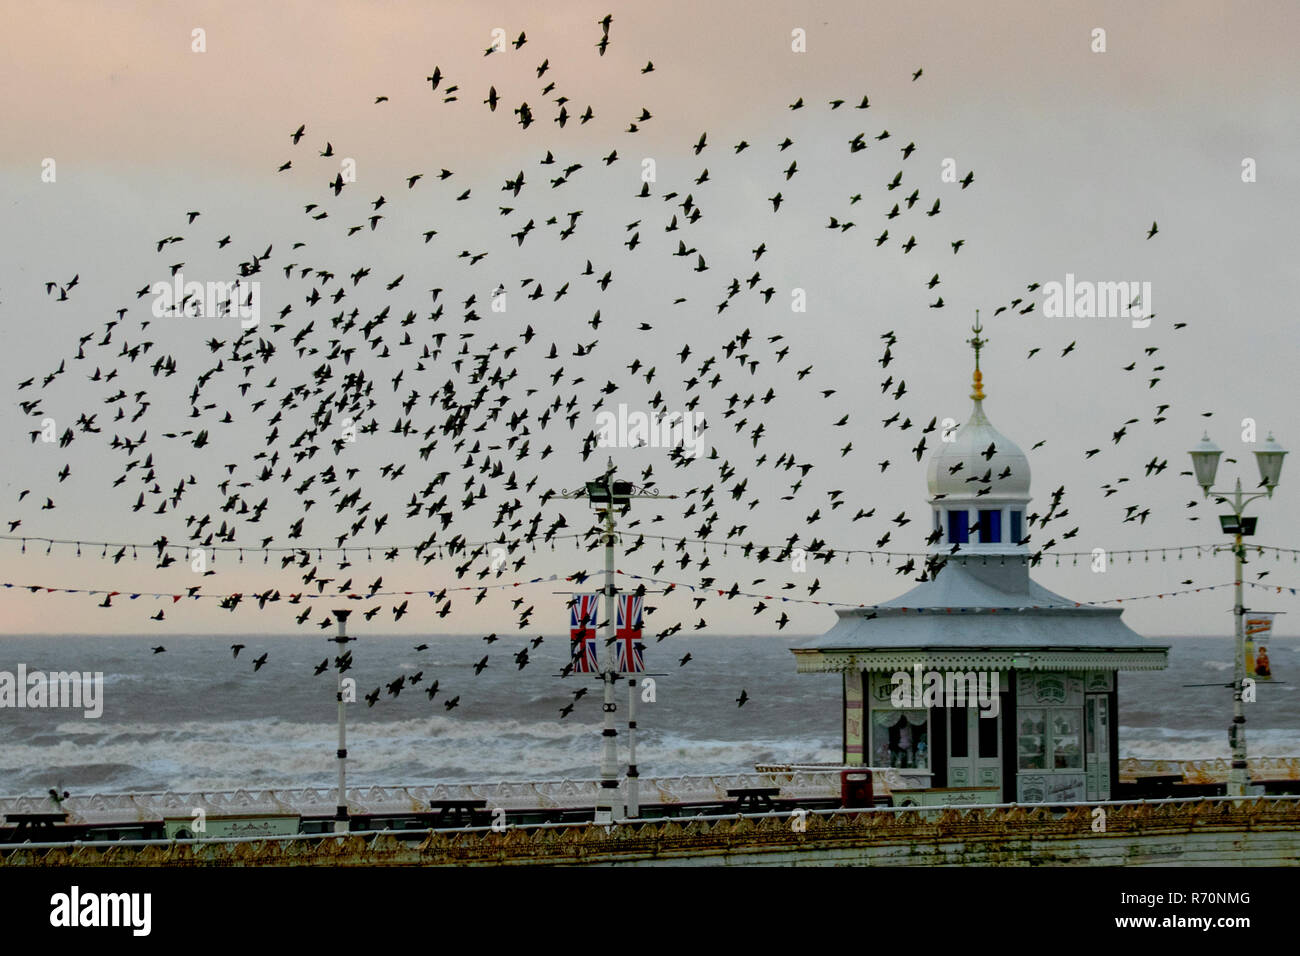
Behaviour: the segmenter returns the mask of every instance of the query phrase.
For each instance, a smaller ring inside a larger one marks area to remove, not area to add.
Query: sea
[[[336,781],[337,704],[334,672],[313,676],[313,668],[336,649],[324,636],[67,636],[0,636],[0,671],[76,671],[103,674],[103,713],[94,719],[77,710],[0,707],[0,795],[44,793],[52,787],[82,795],[107,792],[330,786]],[[430,785],[442,782],[589,779],[598,776],[602,716],[600,680],[589,675],[560,676],[567,654],[567,635],[546,637],[535,649],[529,636],[505,636],[486,644],[482,636],[366,636],[351,643],[358,701],[347,706],[349,785]],[[790,649],[808,638],[713,636],[651,642],[644,653],[655,699],[638,703],[637,761],[643,777],[744,772],[761,763],[839,761],[842,684],[838,675],[797,674]],[[1120,673],[1120,755],[1149,758],[1227,757],[1231,704],[1232,639],[1192,637],[1155,640],[1171,647],[1166,671]],[[1249,754],[1300,757],[1300,639],[1275,638],[1269,649],[1276,680],[1259,686],[1257,702],[1246,705]],[[619,758],[626,762],[627,685],[618,685]],[[408,684],[395,697],[383,687],[403,674]],[[382,692],[373,707],[363,699],[378,686]],[[440,688],[431,701],[424,691],[435,678]],[[527,647],[528,661],[521,669],[515,655]],[[267,663],[256,672],[252,661],[264,653]],[[247,645],[235,659],[230,644]],[[485,653],[488,666],[474,673]]]

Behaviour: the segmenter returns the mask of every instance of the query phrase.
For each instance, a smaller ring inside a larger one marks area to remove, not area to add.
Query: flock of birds
[[[186,336],[150,315],[148,282],[51,369],[18,382],[18,405],[24,416],[70,418],[54,446],[68,453],[48,491],[17,501],[49,513],[82,448],[101,457],[77,468],[107,480],[103,498],[153,523],[158,568],[176,563],[170,545],[286,547],[265,591],[223,597],[222,608],[289,606],[298,627],[333,627],[304,592],[362,601],[365,622],[397,622],[413,610],[409,601],[377,601],[384,577],[366,584],[351,558],[363,551],[397,563],[400,553],[371,544],[399,527],[428,535],[415,547],[416,566],[449,566],[457,581],[494,580],[525,567],[529,549],[575,530],[540,465],[548,458],[589,461],[599,448],[592,415],[644,384],[654,412],[707,410],[709,454],[692,458],[681,447],[663,451],[635,477],[656,488],[655,465],[669,468],[683,504],[676,528],[699,522],[648,568],[656,576],[671,564],[697,579],[692,617],[709,601],[729,601],[754,586],[784,596],[817,594],[821,578],[801,589],[788,575],[719,582],[707,548],[688,546],[686,537],[723,540],[747,561],[777,567],[798,547],[828,564],[835,555],[817,529],[840,508],[857,510],[849,525],[874,518],[877,509],[849,503],[871,488],[850,476],[865,435],[858,405],[825,415],[826,429],[846,437],[830,463],[801,460],[786,437],[768,431],[766,408],[779,399],[830,408],[839,390],[817,376],[802,337],[751,332],[779,291],[764,259],[771,237],[742,250],[707,247],[701,230],[723,170],[744,161],[751,175],[776,183],[763,228],[780,231],[792,188],[807,174],[793,140],[716,145],[705,131],[688,148],[701,171],[673,188],[640,184],[627,198],[643,205],[634,221],[584,230],[589,215],[569,198],[598,172],[616,176],[631,148],[617,144],[597,158],[566,151],[564,131],[598,121],[592,106],[570,99],[544,57],[535,69],[535,96],[486,87],[484,123],[508,116],[536,157],[487,197],[459,171],[432,164],[370,194],[335,170],[339,149],[302,123],[287,132],[282,174],[307,169],[320,194],[303,208],[303,236],[288,244],[205,226],[214,216],[196,209],[154,245],[157,273],[172,277],[213,249],[237,280],[207,318],[228,318],[251,303],[250,282],[272,284],[284,306],[254,329],[214,320],[202,354]],[[828,100],[826,124],[853,116],[843,151],[857,163],[881,156],[877,187],[852,193],[843,208],[825,213],[826,229],[841,238],[860,228],[865,248],[907,257],[927,248],[916,236],[946,210],[939,194],[925,195],[910,171],[917,145],[891,133],[860,131],[873,106],[866,95]],[[694,325],[669,369],[644,356],[662,331],[643,319],[604,318],[599,307],[579,329],[542,318],[567,296],[609,297],[608,312],[637,313],[616,297],[625,272],[646,271],[691,282],[690,293],[665,296]],[[911,452],[921,462],[938,417],[923,425],[903,375],[893,378],[902,338],[892,329],[880,336],[882,429],[917,430]],[[434,289],[384,271],[382,246],[356,254],[345,264],[334,249],[361,236],[389,237],[435,254]],[[397,236],[398,225],[422,217],[430,189],[458,223],[476,218],[503,223],[498,246],[458,248],[446,223],[428,222]],[[799,531],[779,545],[764,545],[756,531],[763,489],[786,489],[779,502],[809,502]],[[575,235],[590,243],[569,274],[507,274],[538,243],[564,254]],[[449,711],[461,703],[421,670],[400,675],[363,695],[369,706],[417,688]],[[1058,544],[1048,525],[1070,515],[1061,486],[1044,512],[1028,515],[1037,558]],[[461,85],[436,66],[418,86],[448,109],[465,108]],[[97,397],[73,417],[61,387],[71,378],[94,384]],[[752,609],[758,631],[789,623],[781,601],[759,600]],[[903,511],[863,538],[884,549],[911,520]],[[527,317],[510,332],[491,304],[507,291]],[[646,547],[639,516],[623,518],[625,560]],[[942,558],[893,568],[921,582],[942,571]],[[1031,314],[1035,282],[993,313]],[[476,529],[487,528],[511,557],[491,565]],[[513,598],[517,631],[532,631],[537,604]],[[80,275],[45,286],[58,303],[74,301]],[[346,649],[313,667],[315,677],[353,666]],[[644,108],[617,124],[625,138],[656,119]],[[1166,370],[1150,345],[1142,359],[1153,390]],[[937,270],[923,286],[928,308],[945,308]],[[658,642],[708,625],[678,620],[654,634]],[[512,662],[522,672],[544,638],[527,638]],[[201,297],[185,295],[173,316],[206,315]],[[440,620],[451,614],[453,595],[443,586],[431,602]],[[1151,507],[1126,501],[1124,521],[1146,522]],[[612,16],[605,16],[595,46],[602,57],[611,43]],[[240,658],[246,645],[235,643],[231,660],[268,667],[268,653]],[[1112,433],[1116,446],[1141,419],[1132,417]],[[989,491],[1007,474],[968,477]],[[812,472],[852,488],[815,488]],[[953,236],[940,247],[959,255],[967,240]],[[559,711],[566,718],[587,692],[583,687]],[[1132,479],[1122,476],[1102,487],[1107,498]],[[655,505],[649,523],[669,522],[664,503]],[[749,276],[723,266],[744,255]],[[1150,421],[1163,423],[1171,404],[1159,403]],[[787,105],[792,113],[814,109],[800,97]],[[522,32],[509,46],[516,54],[529,41]],[[472,666],[477,677],[490,665],[486,654]],[[26,513],[8,520],[10,535],[22,526]],[[253,449],[239,446],[250,431],[258,436]],[[957,196],[977,181],[967,170]],[[1168,466],[1153,457],[1147,477]],[[284,587],[290,568],[301,584]],[[706,304],[694,292],[714,288]]]

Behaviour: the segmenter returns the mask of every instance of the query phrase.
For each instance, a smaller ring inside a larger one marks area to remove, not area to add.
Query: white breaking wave
[[[1158,728],[1120,727],[1121,758],[1163,759],[1180,760],[1227,758],[1231,756],[1227,735],[1227,723],[1231,716],[1230,712],[1225,716],[1223,729],[1174,731]],[[1255,755],[1286,756],[1295,755],[1300,749],[1300,735],[1297,731],[1252,727],[1248,721],[1246,728],[1248,753]]]
[[[74,782],[78,774],[102,768],[93,778],[95,789],[155,787],[199,789],[326,784],[335,779],[335,724],[268,720],[98,724],[90,731],[82,721],[59,724],[55,741],[35,744],[0,742],[0,766],[9,776],[22,776],[25,790],[53,778]],[[458,720],[433,716],[381,723],[362,723],[348,728],[349,780],[359,785],[393,782],[457,782],[490,779],[555,779],[596,774],[601,744],[598,724],[550,721],[528,723],[510,719]],[[638,737],[638,763],[644,774],[667,775],[751,770],[755,762],[839,760],[839,742],[809,742],[796,739],[759,739],[744,742],[691,739],[645,727]],[[619,759],[627,761],[625,727],[619,738]]]

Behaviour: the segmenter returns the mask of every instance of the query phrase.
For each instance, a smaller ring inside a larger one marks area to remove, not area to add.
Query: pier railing
[[[59,807],[69,813],[69,822],[93,825],[151,821],[190,816],[199,809],[211,818],[226,815],[290,815],[332,817],[337,807],[337,788],[252,789],[76,795],[66,798]],[[601,781],[594,780],[527,781],[417,786],[379,786],[348,788],[346,801],[351,815],[383,816],[427,811],[432,801],[486,800],[488,807],[509,810],[581,808],[595,805]],[[794,799],[825,799],[840,796],[839,772],[801,770],[704,776],[641,777],[639,782],[641,803],[676,804],[725,802],[728,789],[779,786],[783,797]],[[52,804],[47,796],[0,797],[0,814],[26,814],[48,812]]]
[[[69,822],[90,825],[144,822],[189,816],[199,809],[209,816],[236,815],[290,815],[332,817],[338,804],[336,788],[304,787],[73,795],[65,799],[59,808],[69,813]],[[558,781],[516,781],[408,786],[377,786],[348,788],[347,804],[352,815],[393,815],[426,811],[432,801],[486,800],[489,807],[512,810],[580,808],[594,806],[601,783],[596,778]],[[704,804],[726,801],[729,789],[779,786],[783,799],[828,799],[840,796],[840,770],[851,769],[839,764],[770,764],[757,766],[753,772],[721,775],[690,775],[640,778],[640,801],[645,804]],[[1187,783],[1210,783],[1226,781],[1229,767],[1227,758],[1192,760],[1120,759],[1120,781],[1131,782],[1145,776],[1181,774]],[[1300,780],[1300,758],[1262,756],[1248,760],[1252,780]],[[0,814],[48,813],[52,805],[46,795],[0,797]],[[915,788],[902,770],[872,769],[876,794]]]
[[[1133,782],[1147,776],[1181,775],[1186,783],[1207,784],[1227,781],[1230,768],[1230,758],[1168,759],[1128,757],[1119,759],[1119,778],[1121,782]],[[1300,757],[1259,756],[1248,758],[1248,769],[1251,780],[1300,780]],[[813,772],[847,769],[846,765],[835,763],[758,764],[755,771],[770,773],[798,771]],[[906,785],[895,784],[892,789],[907,789]],[[906,775],[908,771],[889,771]],[[877,776],[883,771],[875,770]]]
[[[1227,781],[1230,768],[1230,757],[1204,759],[1176,760],[1141,758],[1124,758],[1119,761],[1119,777],[1121,781],[1131,782],[1145,776],[1151,776],[1181,773],[1186,783],[1208,784]],[[1300,757],[1279,757],[1262,756],[1248,758],[1248,772],[1251,780],[1300,780]]]

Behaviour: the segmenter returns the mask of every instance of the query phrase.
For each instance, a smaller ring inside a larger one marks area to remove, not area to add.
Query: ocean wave
[[[328,784],[336,771],[334,725],[271,720],[102,725],[88,734],[83,724],[71,725],[78,733],[30,742],[0,744],[0,765],[21,790],[58,784],[72,788],[158,788],[193,789]],[[544,779],[593,776],[597,772],[601,745],[599,727],[593,724],[528,723],[507,719],[459,721],[441,716],[361,725],[349,728],[349,779],[360,785],[418,780],[460,782],[489,778]],[[755,763],[839,759],[839,741],[769,738],[749,741],[701,740],[649,728],[638,736],[638,763],[645,775],[735,772],[751,769]],[[619,736],[620,760],[626,761],[626,736]]]

